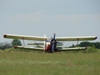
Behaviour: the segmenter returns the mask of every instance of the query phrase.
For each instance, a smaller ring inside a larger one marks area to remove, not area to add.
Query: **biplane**
[[[26,49],[30,49],[42,51],[47,52],[52,52],[65,51],[80,50],[85,50],[88,48],[86,47],[81,47],[67,48],[63,47],[63,43],[61,42],[68,41],[77,41],[78,44],[78,41],[85,41],[90,40],[88,41],[97,39],[97,37],[95,36],[86,36],[72,37],[56,37],[56,36],[55,32],[52,38],[45,37],[47,36],[45,34],[44,37],[38,36],[33,36],[23,35],[9,34],[4,34],[3,36],[4,38],[15,39],[19,39],[23,40],[24,43],[24,40],[29,40],[42,41],[42,44],[41,42],[37,43],[28,43],[28,45],[34,45],[37,47],[31,47],[23,45],[25,46],[16,46],[13,48]]]

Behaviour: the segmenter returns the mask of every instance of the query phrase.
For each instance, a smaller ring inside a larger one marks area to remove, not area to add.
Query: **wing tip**
[[[13,47],[16,49],[19,47],[15,46]]]
[[[97,37],[96,35],[95,39],[99,38]]]
[[[4,34],[3,37],[6,38],[7,36],[7,34]]]

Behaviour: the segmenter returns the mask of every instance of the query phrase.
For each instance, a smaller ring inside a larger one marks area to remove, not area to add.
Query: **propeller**
[[[46,42],[51,42],[51,50],[53,53],[55,49],[55,45],[58,44],[62,45],[62,43],[61,42],[57,42],[55,36],[56,38],[56,36],[55,32],[53,38],[50,39],[52,40],[46,40]]]
[[[52,52],[54,52],[54,42],[52,45]]]
[[[56,34],[54,32],[54,35],[53,39],[55,39]]]
[[[55,38],[56,34],[54,32],[54,35],[51,41],[52,45],[52,52],[54,52],[54,51],[56,40]]]

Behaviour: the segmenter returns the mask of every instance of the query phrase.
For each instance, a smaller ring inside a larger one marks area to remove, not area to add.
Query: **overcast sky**
[[[56,33],[56,36],[62,36],[60,37],[67,36],[98,36],[98,38],[99,39],[95,40],[100,42],[100,6],[100,0],[0,0],[0,42],[10,41],[8,39],[4,39],[3,36],[3,34],[14,34],[29,35],[42,36],[45,34],[49,37],[53,36],[53,33]]]

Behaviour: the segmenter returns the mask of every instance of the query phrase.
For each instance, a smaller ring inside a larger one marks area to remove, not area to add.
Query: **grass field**
[[[31,52],[27,52],[21,51],[23,52],[17,51],[18,52],[14,51],[0,51],[0,75],[100,75],[100,51],[93,53],[85,53],[81,52],[80,54],[80,52],[76,53],[71,53],[71,52],[69,53],[65,52],[67,53],[62,52],[64,53],[45,53],[35,52],[29,51]]]

